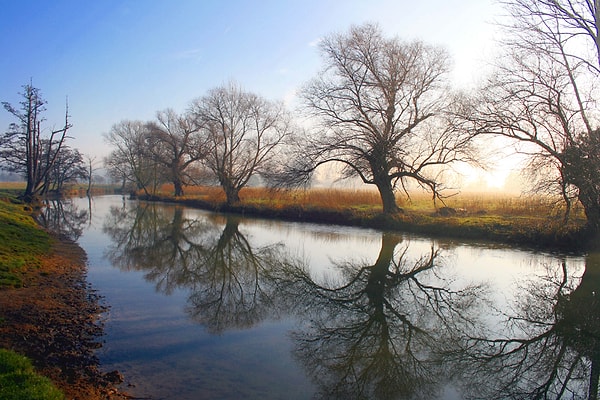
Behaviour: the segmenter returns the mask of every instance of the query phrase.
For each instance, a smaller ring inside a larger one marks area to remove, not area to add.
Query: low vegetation
[[[31,211],[30,207],[18,201],[13,193],[9,191],[2,191],[0,195],[0,288],[4,286],[21,287],[21,275],[25,267],[36,267],[39,263],[39,257],[49,250],[51,242],[50,236],[39,228],[31,216]]]
[[[240,193],[240,202],[233,206],[227,206],[223,192],[218,187],[190,187],[186,189],[186,196],[172,197],[172,188],[165,184],[157,194],[148,199],[177,202],[195,207],[282,219],[360,226],[404,231],[439,236],[500,241],[530,246],[570,249],[583,247],[586,221],[581,206],[577,204],[572,208],[569,219],[565,222],[563,206],[561,202],[548,196],[529,196],[501,193],[464,193],[448,198],[443,203],[434,201],[425,193],[412,193],[409,198],[398,196],[397,202],[402,211],[392,216],[383,214],[379,194],[373,190],[327,189],[293,190],[270,190],[262,188],[244,188]]]
[[[50,237],[38,227],[31,217],[28,207],[16,200],[13,188],[3,185],[6,190],[0,192],[0,290],[4,287],[20,287],[22,283],[21,276],[25,268],[31,267],[35,268],[39,263],[39,257],[50,249]],[[0,399],[18,399],[45,400],[64,399],[63,394],[52,383],[49,379],[36,374],[29,359],[11,351],[0,349]]]
[[[38,375],[35,371],[29,359],[25,357],[8,350],[0,349],[0,399],[9,400],[18,400],[22,399],[35,400],[63,400],[64,396],[60,390],[58,390],[48,378]]]

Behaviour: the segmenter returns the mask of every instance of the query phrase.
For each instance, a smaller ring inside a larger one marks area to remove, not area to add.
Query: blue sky
[[[446,47],[454,59],[454,80],[459,87],[469,85],[479,78],[487,57],[493,52],[494,19],[500,14],[492,0],[315,0],[214,1],[210,0],[99,0],[95,1],[55,0],[0,0],[0,99],[17,105],[22,86],[32,80],[47,101],[46,126],[61,125],[67,95],[72,124],[70,145],[89,155],[101,158],[110,151],[101,137],[112,125],[124,119],[152,120],[156,111],[170,107],[181,113],[193,99],[230,80],[234,80],[247,89],[274,100],[291,100],[295,90],[315,75],[321,66],[317,44],[320,37],[336,32],[344,32],[353,24],[377,22],[385,34],[407,40],[419,39]],[[0,128],[3,132],[13,120],[7,112],[0,110]]]

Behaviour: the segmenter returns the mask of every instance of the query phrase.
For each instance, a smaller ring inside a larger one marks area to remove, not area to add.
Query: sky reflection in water
[[[566,257],[506,248],[431,239],[360,229],[243,219],[165,205],[137,203],[113,196],[96,198],[89,209],[87,199],[77,199],[62,209],[77,208],[80,222],[63,223],[63,230],[72,229],[89,256],[89,280],[111,307],[107,316],[105,344],[99,355],[106,369],[119,369],[135,387],[129,389],[134,395],[181,399],[220,398],[305,399],[310,398],[379,399],[437,398],[442,399],[497,398],[588,398],[590,386],[597,388],[599,364],[598,325],[600,314],[595,294],[599,289],[600,261],[596,255]]]

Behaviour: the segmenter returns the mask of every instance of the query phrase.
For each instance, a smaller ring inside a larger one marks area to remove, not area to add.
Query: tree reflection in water
[[[130,269],[146,271],[146,278],[150,281],[155,282],[157,290],[169,294],[180,285],[185,286],[195,272],[197,260],[203,249],[197,238],[207,230],[214,230],[214,226],[203,221],[183,218],[183,209],[179,207],[170,207],[158,206],[152,203],[128,204],[124,203],[122,207],[112,207],[109,218],[104,220],[103,231],[111,237],[112,244],[106,251],[107,256],[114,266],[126,270]]]
[[[289,268],[280,272],[278,286],[288,299],[289,304],[308,324],[292,334],[296,343],[295,354],[320,388],[320,397],[342,399],[438,398],[451,373],[444,361],[444,355],[457,350],[461,332],[474,326],[469,316],[477,315],[476,299],[483,287],[472,286],[453,290],[448,281],[436,275],[442,257],[433,248],[430,253],[417,260],[409,260],[407,248],[398,253],[399,236],[383,233],[380,253],[374,265],[350,263],[337,264],[343,272],[344,282],[321,284],[314,281],[307,269]]]
[[[106,254],[116,267],[145,271],[147,279],[156,283],[157,290],[168,293],[179,287],[189,291],[187,311],[193,319],[205,325],[208,331],[218,333],[234,328],[245,328],[286,313],[297,317],[300,325],[291,333],[295,355],[317,386],[321,398],[378,399],[440,398],[447,385],[460,386],[463,398],[503,399],[508,398],[537,399],[580,398],[596,399],[600,372],[600,313],[597,295],[600,291],[600,260],[598,255],[588,255],[585,273],[575,280],[567,270],[567,262],[519,289],[519,303],[506,318],[502,336],[484,330],[483,325],[491,308],[487,308],[485,288],[451,279],[441,251],[432,249],[420,258],[410,258],[409,244],[401,246],[401,236],[383,232],[379,254],[374,264],[351,262],[335,263],[336,273],[326,278],[315,278],[304,259],[291,256],[283,245],[253,246],[239,229],[240,219],[206,214],[201,218],[187,218],[183,208],[141,203],[114,208],[103,226],[114,242]]]
[[[82,234],[86,223],[88,220],[88,216],[91,212],[91,207],[87,210],[79,209],[71,199],[58,199],[56,200],[45,200],[43,206],[35,216],[36,222],[46,229],[70,241],[77,241]]]
[[[229,217],[221,234],[215,239],[206,241],[201,263],[206,267],[196,278],[190,299],[189,313],[195,319],[207,325],[212,332],[220,332],[229,328],[243,328],[252,326],[268,317],[276,317],[276,306],[274,289],[266,277],[270,270],[278,265],[283,258],[282,247],[278,245],[266,246],[253,249],[247,239],[239,230],[239,218]]]
[[[240,219],[231,216],[225,220],[214,215],[206,220],[185,218],[181,207],[171,208],[149,204],[143,204],[138,207],[111,210],[111,219],[106,221],[104,231],[112,237],[114,244],[107,254],[113,264],[124,269],[132,268],[146,271],[146,278],[156,283],[157,290],[168,293],[177,288],[189,289],[188,312],[193,319],[205,325],[210,332],[217,333],[233,328],[248,328],[270,316],[275,316],[273,289],[264,277],[265,271],[273,268],[282,260],[281,245],[276,245],[253,248],[238,228]],[[220,230],[219,223],[224,220],[226,225]]]
[[[574,278],[567,270],[566,260],[559,268],[548,267],[547,273],[525,286],[524,296],[519,299],[513,315],[507,315],[506,336],[497,338],[483,337],[472,337],[467,342],[466,351],[460,355],[462,364],[466,366],[465,373],[478,380],[472,383],[480,388],[477,398],[488,399],[597,399],[600,368],[600,255],[593,254],[586,257],[585,273],[579,278]]]

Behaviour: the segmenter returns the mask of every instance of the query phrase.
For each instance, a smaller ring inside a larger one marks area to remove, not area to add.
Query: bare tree
[[[82,155],[79,150],[71,148],[65,145],[58,154],[53,166],[47,175],[44,185],[46,191],[53,192],[60,195],[64,193],[65,185],[75,183],[79,180],[84,180],[88,179],[88,171]]]
[[[503,43],[506,53],[498,63],[496,72],[489,80],[481,92],[476,111],[467,115],[475,130],[481,133],[503,136],[513,140],[518,151],[529,156],[530,166],[536,178],[536,189],[561,194],[567,205],[566,220],[573,200],[579,200],[584,207],[589,229],[596,233],[600,228],[600,159],[598,151],[600,146],[597,80],[600,74],[598,43],[598,0],[508,0],[503,3],[512,16],[510,25],[505,26],[507,34]]]
[[[190,181],[186,171],[190,165],[202,159],[205,155],[208,146],[200,141],[201,137],[197,134],[198,128],[189,115],[177,115],[174,110],[169,109],[157,113],[157,122],[151,124],[146,147],[149,154],[156,162],[165,167],[169,174],[169,178],[173,184],[175,197],[184,195],[183,187]]]
[[[69,123],[68,106],[66,107],[64,124],[58,129],[51,129],[49,135],[44,136],[42,126],[43,119],[42,114],[45,110],[46,101],[41,97],[40,89],[33,87],[31,83],[23,86],[22,100],[18,109],[6,102],[2,103],[4,108],[18,119],[19,123],[12,123],[6,133],[0,137],[0,159],[5,160],[5,168],[12,172],[22,173],[26,179],[26,188],[22,198],[28,202],[34,200],[48,189],[44,186],[48,181],[48,177],[67,138],[67,131],[73,126]]]
[[[92,194],[92,187],[94,182],[96,167],[96,157],[91,156],[86,154],[85,158],[85,162],[87,185],[86,194],[89,198]]]
[[[147,141],[150,129],[148,124],[140,121],[129,121],[125,120],[112,126],[110,132],[105,135],[105,140],[114,147],[113,151],[106,157],[104,163],[112,177],[120,179],[125,187],[126,182],[134,183],[136,190],[143,190],[146,195],[148,195],[155,192],[162,178],[165,174],[157,163],[148,156]]]
[[[406,191],[406,184],[412,181],[433,193],[434,199],[440,197],[443,186],[439,174],[443,168],[453,163],[474,160],[474,151],[470,133],[461,129],[450,120],[450,107],[462,105],[459,97],[453,98],[445,82],[451,60],[443,49],[418,42],[404,42],[396,38],[386,39],[377,26],[369,24],[350,28],[349,33],[332,35],[321,42],[321,49],[326,67],[317,78],[310,82],[302,93],[308,110],[322,125],[298,153],[293,165],[287,165],[280,183],[293,185],[307,183],[318,166],[335,161],[344,165],[344,177],[359,177],[364,183],[376,186],[379,191],[385,213],[394,213],[398,211],[394,192],[399,183]]]
[[[239,202],[239,192],[253,176],[267,173],[270,168],[276,149],[285,139],[291,135],[289,118],[281,103],[273,103],[253,93],[247,92],[233,82],[227,85],[210,90],[207,95],[193,102],[191,110],[202,133],[208,140],[210,150],[203,161],[219,182],[225,192],[228,206]]]

